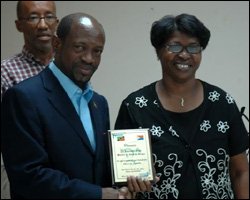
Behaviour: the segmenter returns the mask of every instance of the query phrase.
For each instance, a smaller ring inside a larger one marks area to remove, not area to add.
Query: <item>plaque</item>
[[[108,130],[109,141],[110,159],[111,163],[112,175],[112,180],[113,184],[118,185],[123,184],[127,182],[127,176],[136,176],[151,181],[155,180],[154,179],[151,144],[151,139],[149,129],[127,129],[123,130]]]

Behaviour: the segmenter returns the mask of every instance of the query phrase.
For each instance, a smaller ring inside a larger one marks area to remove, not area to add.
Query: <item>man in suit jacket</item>
[[[97,20],[91,16],[83,13],[76,13],[64,17],[60,23],[53,44],[56,52],[54,61],[50,63],[48,67],[36,76],[26,80],[8,90],[3,97],[2,104],[2,149],[3,157],[10,183],[12,198],[110,198],[110,199],[131,197],[126,186],[119,190],[111,188],[110,173],[106,132],[109,128],[109,113],[107,101],[104,97],[93,91],[89,81],[97,68],[100,62],[105,40],[104,30]],[[135,183],[134,188],[138,185],[148,191],[151,185],[142,181]]]

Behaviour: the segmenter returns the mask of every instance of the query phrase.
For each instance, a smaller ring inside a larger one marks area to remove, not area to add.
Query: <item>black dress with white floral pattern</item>
[[[186,198],[221,199],[230,199],[234,198],[229,172],[229,161],[230,157],[243,152],[248,148],[249,144],[248,134],[235,101],[230,95],[220,88],[200,80],[204,89],[204,99],[201,105],[191,111],[180,113],[172,112],[164,109],[159,100],[155,88],[156,81],[132,93],[122,102],[115,125],[115,129],[145,128],[149,128],[151,133],[152,146],[154,166],[156,170],[156,174],[160,177],[160,181],[153,185],[152,193],[143,193],[141,197],[146,198],[166,199],[167,198],[181,199]]]

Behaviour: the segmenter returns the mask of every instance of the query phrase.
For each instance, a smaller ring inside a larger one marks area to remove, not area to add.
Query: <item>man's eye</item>
[[[56,17],[52,16],[47,16],[44,18],[49,19],[54,19]]]
[[[74,48],[76,52],[80,52],[85,51],[86,48],[82,47],[84,46],[74,46]]]
[[[83,49],[83,47],[81,46],[75,46],[75,49]]]
[[[95,54],[97,55],[101,55],[103,50],[99,49],[97,50],[95,50]]]
[[[27,19],[32,20],[36,20],[40,18],[36,16],[35,16],[31,16]]]

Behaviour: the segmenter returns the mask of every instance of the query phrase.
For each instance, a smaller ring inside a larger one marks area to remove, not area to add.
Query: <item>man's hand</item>
[[[129,199],[134,198],[133,193],[130,192],[127,187],[121,187],[120,189],[108,188],[102,188],[102,199]]]
[[[149,180],[140,178],[141,177],[129,176],[127,179],[128,188],[130,192],[151,192],[152,184]],[[158,182],[159,181],[159,177],[155,177],[154,183]]]
[[[117,190],[113,188],[102,188],[102,199],[117,199],[118,197],[118,190]]]
[[[127,182],[129,191],[132,192],[150,192],[151,190],[151,185],[150,181],[149,181],[145,179],[141,179],[143,178],[133,176],[129,176],[128,178],[127,176]]]
[[[135,194],[133,194],[133,193],[129,191],[127,187],[121,187],[119,190],[118,200],[119,199],[134,199],[135,198]]]

